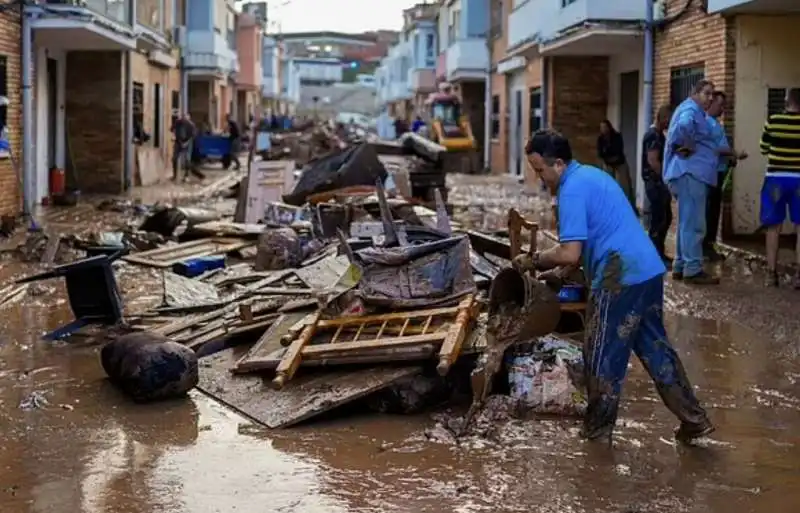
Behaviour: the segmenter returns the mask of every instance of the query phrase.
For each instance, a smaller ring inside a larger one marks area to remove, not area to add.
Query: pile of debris
[[[573,331],[559,323],[562,310],[582,315],[582,305],[559,306],[557,294],[523,275],[496,281],[522,249],[521,227],[531,228],[531,244],[535,246],[537,225],[511,216],[509,240],[458,226],[449,219],[440,179],[432,177],[438,149],[412,136],[398,144],[379,141],[351,144],[305,164],[298,178],[294,160],[256,160],[238,188],[238,202],[232,217],[205,209],[175,207],[152,210],[138,229],[113,240],[98,241],[89,259],[60,266],[25,281],[64,276],[77,321],[52,333],[51,338],[64,338],[87,324],[124,325],[130,329],[152,333],[193,349],[202,358],[199,388],[271,428],[289,426],[353,400],[368,396],[385,411],[387,403],[403,402],[405,412],[455,374],[450,371],[463,361],[482,381],[478,402],[485,399],[504,352],[496,348],[556,331]],[[158,270],[162,279],[162,301],[158,307],[125,319],[111,266],[115,259]],[[521,316],[536,320],[515,327],[513,336],[498,336],[488,318],[514,320]],[[428,187],[435,210],[413,199],[415,187]],[[424,186],[414,176],[425,176]],[[493,283],[504,290],[489,290]]]

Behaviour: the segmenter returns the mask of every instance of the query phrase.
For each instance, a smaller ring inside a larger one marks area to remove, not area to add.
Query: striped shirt
[[[767,173],[771,175],[780,174],[794,176],[800,175],[800,113],[785,112],[770,115],[764,126],[760,143],[761,153],[768,157]]]

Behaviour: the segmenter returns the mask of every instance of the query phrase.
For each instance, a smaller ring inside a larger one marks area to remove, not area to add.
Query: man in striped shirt
[[[786,111],[769,115],[763,130],[760,145],[761,152],[768,157],[768,165],[761,193],[760,221],[767,230],[766,242],[768,273],[767,286],[777,286],[779,282],[777,271],[777,259],[781,226],[785,220],[787,208],[791,222],[795,225],[796,229],[800,228],[800,87],[787,90],[786,103]],[[796,250],[796,260],[800,264],[800,237],[798,237],[798,246]],[[800,273],[794,278],[794,287],[800,290]]]

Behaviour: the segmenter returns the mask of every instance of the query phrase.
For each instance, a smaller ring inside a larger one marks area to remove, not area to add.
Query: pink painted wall
[[[240,14],[237,26],[237,48],[239,64],[239,72],[236,80],[239,87],[260,89],[262,81],[262,50],[261,29],[255,22],[252,16],[245,14]]]

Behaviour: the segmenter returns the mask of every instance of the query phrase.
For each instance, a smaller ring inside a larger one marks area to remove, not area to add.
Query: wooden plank
[[[288,382],[282,391],[272,390],[260,375],[235,375],[228,371],[239,358],[242,352],[232,348],[200,359],[200,380],[198,389],[256,422],[270,428],[285,428],[309,419],[389,386],[402,379],[421,373],[422,368],[418,366],[399,367],[395,366],[381,366],[362,369],[338,371],[301,375]]]
[[[227,253],[253,244],[249,241],[222,239],[201,239],[201,240],[182,243],[175,245],[124,256],[123,260],[133,263],[161,268],[166,268],[189,259]]]
[[[288,313],[280,316],[241,359],[237,361],[231,372],[243,373],[266,369],[260,361],[270,354],[282,348],[281,339],[295,324],[306,317],[306,313]],[[277,362],[274,368],[273,369],[277,367]]]
[[[351,265],[346,255],[333,256],[320,260],[310,265],[294,270],[297,277],[305,283],[308,287],[321,291],[329,290],[334,287]]]

